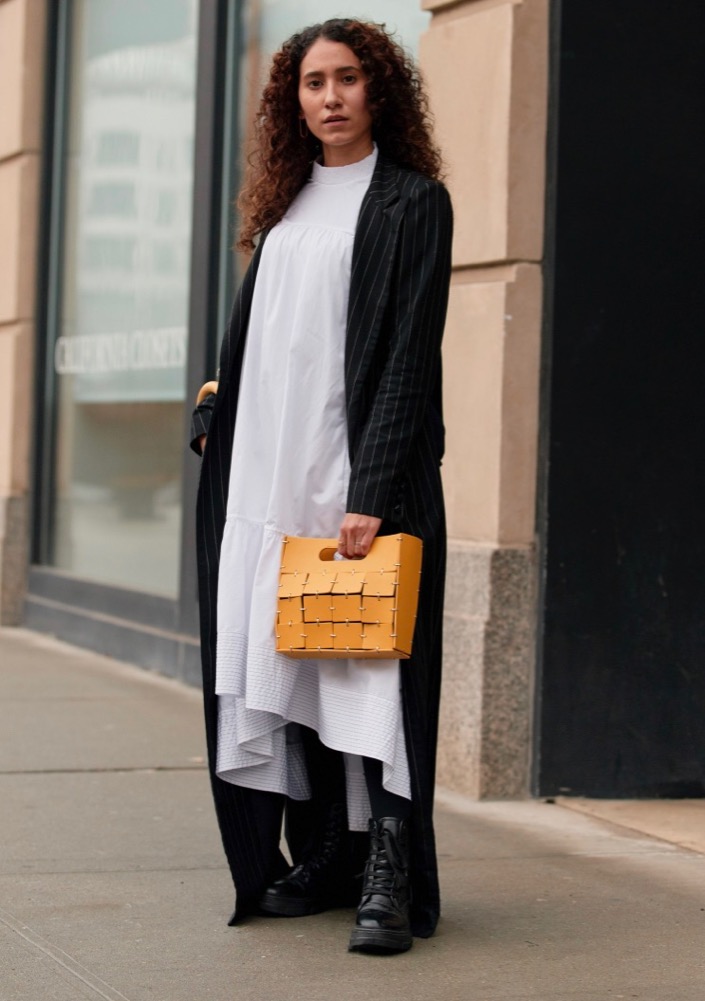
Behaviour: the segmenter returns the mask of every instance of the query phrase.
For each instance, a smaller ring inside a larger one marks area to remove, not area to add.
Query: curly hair
[[[380,151],[398,165],[418,172],[432,179],[440,179],[442,174],[441,154],[433,141],[428,101],[419,72],[412,59],[387,31],[385,26],[351,19],[333,19],[307,28],[289,38],[274,56],[269,79],[265,87],[255,121],[254,151],[249,158],[249,168],[238,202],[242,220],[237,249],[252,252],[255,237],[281,219],[309,176],[312,162],[321,151],[320,143],[309,132],[304,140],[300,135],[299,75],[301,62],[313,43],[321,38],[347,45],[359,59],[366,78],[366,97],[372,120],[372,136]]]

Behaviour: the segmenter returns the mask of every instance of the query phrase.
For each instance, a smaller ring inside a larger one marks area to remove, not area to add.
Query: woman
[[[209,758],[217,815],[238,898],[231,923],[252,912],[295,916],[360,902],[349,948],[398,953],[436,929],[439,900],[432,813],[441,659],[441,624],[445,559],[445,525],[439,467],[443,449],[440,348],[448,295],[452,217],[448,193],[439,182],[440,158],[431,140],[425,98],[414,65],[381,26],[337,18],[294,35],[275,56],[257,119],[257,149],[241,199],[243,225],[239,247],[254,252],[222,344],[217,395],[208,395],[194,413],[192,447],[203,454],[197,522],[204,692]],[[424,543],[422,582],[412,658],[407,661],[294,661],[274,653],[274,610],[282,535],[337,536],[341,558],[365,557],[376,534],[400,531],[420,536]],[[293,870],[278,848],[284,808]],[[369,822],[369,841],[361,856],[359,830]],[[362,886],[356,878],[367,855]]]

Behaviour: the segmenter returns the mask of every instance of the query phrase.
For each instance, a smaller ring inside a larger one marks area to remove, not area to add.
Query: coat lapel
[[[373,357],[390,291],[396,247],[405,201],[400,195],[402,171],[380,154],[371,182],[361,205],[353,248],[345,353],[345,377],[348,421],[354,423],[358,399]]]

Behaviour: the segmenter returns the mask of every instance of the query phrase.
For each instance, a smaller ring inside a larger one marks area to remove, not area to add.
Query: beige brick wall
[[[535,527],[542,294],[542,270],[547,98],[549,0],[425,0],[423,6],[434,14],[420,50],[455,209],[454,269],[444,350],[447,453],[443,466],[450,540],[442,715],[438,776],[441,783],[475,796],[516,796],[528,793],[533,696],[536,574]]]
[[[15,624],[20,621],[26,577],[28,546],[28,515],[30,475],[30,431],[33,414],[32,404],[34,328],[44,53],[45,41],[45,0],[0,0],[0,218],[2,222],[0,229],[0,624]]]

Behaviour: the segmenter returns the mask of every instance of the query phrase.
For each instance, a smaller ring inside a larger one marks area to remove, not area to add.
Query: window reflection
[[[132,272],[134,266],[137,242],[134,238],[106,237],[94,237],[88,236],[83,242],[82,268],[86,270],[95,270]]]
[[[134,183],[126,183],[114,182],[95,184],[89,193],[88,215],[98,216],[131,217],[136,216],[136,195]]]
[[[98,164],[115,165],[136,165],[139,161],[140,135],[134,132],[122,131],[112,131],[99,134],[97,140],[95,159]]]
[[[65,207],[63,297],[60,334],[52,358],[58,384],[58,421],[53,563],[64,570],[97,581],[170,595],[177,594],[181,511],[180,500],[192,198],[192,162],[195,100],[197,0],[73,0],[72,79]]]

